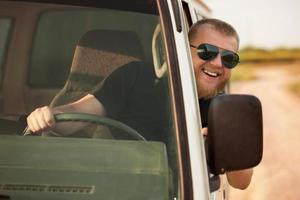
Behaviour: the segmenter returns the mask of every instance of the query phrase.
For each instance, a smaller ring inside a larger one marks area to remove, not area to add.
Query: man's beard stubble
[[[223,80],[217,85],[217,87],[211,90],[208,89],[202,85],[197,86],[198,92],[198,97],[201,99],[207,99],[211,98],[215,96],[219,93],[223,91],[224,91],[224,89],[227,83],[229,82],[230,76],[229,76]]]

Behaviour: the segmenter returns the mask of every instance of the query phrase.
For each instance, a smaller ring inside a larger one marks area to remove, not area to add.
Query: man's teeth
[[[220,76],[218,75],[220,74],[213,72],[211,72],[204,69],[203,72],[208,75],[214,77]]]

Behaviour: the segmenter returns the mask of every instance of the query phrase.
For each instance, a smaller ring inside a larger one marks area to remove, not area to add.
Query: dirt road
[[[259,68],[257,74],[259,78],[255,81],[239,82],[233,83],[231,89],[232,93],[241,93],[252,94],[258,97],[262,102],[264,126],[264,150],[263,159],[260,165],[255,168],[254,175],[251,183],[246,191],[230,190],[229,200],[300,200],[300,99],[292,94],[286,89],[286,85],[295,79],[300,80],[300,76],[289,73],[285,66],[275,66],[273,67]]]

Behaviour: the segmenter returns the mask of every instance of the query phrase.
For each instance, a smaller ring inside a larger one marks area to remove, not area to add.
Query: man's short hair
[[[193,38],[194,38],[200,28],[205,25],[209,25],[217,31],[227,36],[232,36],[236,38],[238,46],[239,46],[239,38],[238,34],[234,28],[229,24],[228,23],[218,19],[211,18],[207,18],[198,21],[194,24],[191,27],[188,34],[190,42]]]

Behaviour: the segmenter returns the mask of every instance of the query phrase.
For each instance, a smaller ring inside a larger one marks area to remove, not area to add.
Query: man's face
[[[194,67],[194,71],[196,79],[198,95],[199,98],[209,98],[215,96],[219,92],[223,90],[226,84],[230,78],[231,73],[231,69],[225,68],[222,64],[221,57],[220,53],[216,58],[208,61],[203,60],[197,56],[197,49],[191,47],[193,65]],[[197,46],[201,44],[206,43],[214,45],[223,49],[229,50],[235,52],[237,51],[237,42],[235,37],[231,36],[226,36],[219,32],[214,29],[208,25],[204,25],[200,30],[199,29],[196,35],[191,41],[191,45]],[[219,49],[221,52],[223,51]]]

